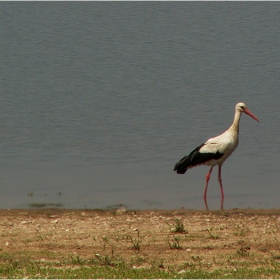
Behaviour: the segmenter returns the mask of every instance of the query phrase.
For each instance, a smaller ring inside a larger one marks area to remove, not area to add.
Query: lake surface
[[[175,163],[207,139],[221,133],[232,124],[235,104],[242,100],[260,120],[260,124],[245,114],[241,118],[239,147],[223,166],[222,173],[225,197],[224,208],[279,208],[280,196],[279,148],[280,86],[280,2],[0,2],[0,17],[1,29],[0,55],[1,59],[0,146],[1,151],[0,166],[0,208],[26,208],[40,205],[59,206],[69,208],[106,208],[121,204],[130,209],[205,209],[202,197],[208,167],[203,166],[189,170],[185,175],[178,175],[172,171]],[[220,204],[220,191],[215,167],[209,184],[208,201],[210,209],[218,209]]]

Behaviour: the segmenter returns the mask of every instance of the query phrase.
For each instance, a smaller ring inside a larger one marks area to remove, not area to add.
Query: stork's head
[[[246,104],[242,102],[241,102],[237,104],[235,108],[235,110],[241,112],[241,113],[243,112],[250,116],[254,119],[259,122],[258,118],[257,117],[253,115],[253,113],[248,110]]]

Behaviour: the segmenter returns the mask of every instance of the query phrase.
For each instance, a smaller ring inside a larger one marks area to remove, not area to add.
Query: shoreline
[[[18,208],[0,209],[0,215],[4,213],[12,213],[16,214],[17,213],[24,212],[36,214],[41,214],[53,212],[58,214],[68,212],[91,212],[113,214],[119,212],[130,214],[141,213],[150,213],[152,212],[156,214],[162,213],[163,214],[177,214],[181,215],[186,214],[186,215],[194,213],[208,214],[225,215],[242,213],[248,215],[280,215],[280,209],[274,208],[267,209],[259,208],[241,208],[225,209],[224,211],[218,210],[186,209],[183,208],[179,209],[166,209],[168,210],[162,209],[128,209],[124,207],[115,207],[106,209],[102,209],[96,208],[98,209],[82,208],[63,208],[57,207],[51,208],[53,207],[47,208],[41,207],[35,208]]]

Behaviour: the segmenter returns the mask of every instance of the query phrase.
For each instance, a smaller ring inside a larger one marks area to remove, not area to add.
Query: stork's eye
[[[245,109],[244,106],[241,106],[241,109]]]

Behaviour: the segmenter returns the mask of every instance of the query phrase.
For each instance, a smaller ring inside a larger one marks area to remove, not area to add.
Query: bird
[[[225,161],[234,151],[237,147],[239,142],[239,125],[241,114],[244,113],[248,115],[254,119],[259,122],[259,120],[247,107],[245,103],[241,102],[236,104],[235,109],[235,113],[233,122],[229,129],[223,133],[215,137],[209,139],[205,142],[200,145],[192,151],[189,155],[185,156],[175,165],[174,170],[179,174],[184,174],[187,170],[197,166],[204,165],[210,166],[210,169],[206,175],[206,182],[203,197],[206,209],[209,210],[207,202],[207,195],[208,183],[214,166],[218,165],[218,179],[220,187],[221,199],[220,207],[223,211],[224,196],[221,173],[222,171],[222,166]]]

